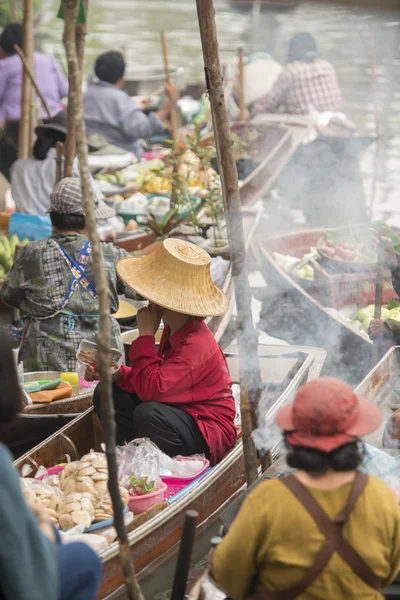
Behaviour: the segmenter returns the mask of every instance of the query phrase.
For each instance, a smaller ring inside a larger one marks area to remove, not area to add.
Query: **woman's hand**
[[[384,321],[380,319],[373,319],[370,323],[368,330],[368,334],[371,339],[375,339],[384,335],[385,335],[386,331],[385,324],[384,326]]]
[[[93,363],[92,365],[87,365],[84,377],[86,381],[90,382],[99,381],[100,379],[100,375],[98,371],[97,372],[97,367],[98,366]],[[119,369],[116,373],[112,374],[111,378],[113,383],[118,383],[121,377],[120,371]]]
[[[139,336],[143,336],[148,335],[154,336],[159,328],[163,313],[162,309],[156,305],[150,303],[147,307],[140,309],[137,314],[137,324],[139,332]]]
[[[85,374],[84,376],[85,380],[89,382],[97,381],[101,378],[97,370],[97,365],[93,363],[94,364],[88,365],[86,367]]]
[[[389,269],[395,269],[399,264],[397,255],[393,246],[393,243],[391,239],[387,237],[381,236],[377,230],[372,230],[375,237],[374,241],[375,245],[379,248],[383,248],[384,256],[384,261],[386,265]]]

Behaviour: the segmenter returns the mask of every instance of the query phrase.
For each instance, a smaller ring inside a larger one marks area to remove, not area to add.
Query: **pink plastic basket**
[[[161,476],[162,481],[167,484],[167,489],[164,498],[166,500],[170,498],[192,482],[193,481],[205,473],[208,468],[210,464],[209,460],[201,457],[183,457],[183,456],[176,459],[182,461],[197,460],[201,460],[203,463],[203,467],[198,473],[191,477],[186,478],[182,478],[170,476]]]
[[[146,511],[156,504],[157,504],[163,501],[164,495],[167,489],[167,485],[163,482],[160,489],[150,494],[141,495],[134,495],[130,494],[128,503],[129,511],[135,514],[140,514]]]

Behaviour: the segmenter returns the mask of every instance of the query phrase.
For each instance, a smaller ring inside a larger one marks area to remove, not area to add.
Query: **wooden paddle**
[[[164,32],[161,32],[161,41],[163,57],[165,73],[165,76],[167,84],[171,84],[171,78],[170,73],[168,53],[166,41],[166,37]],[[176,139],[177,129],[177,124],[175,108],[173,108],[170,115],[171,138],[174,140]]]

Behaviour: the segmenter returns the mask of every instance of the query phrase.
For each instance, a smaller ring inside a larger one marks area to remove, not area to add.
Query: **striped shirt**
[[[320,112],[340,110],[342,105],[342,97],[336,73],[332,65],[326,61],[319,59],[310,62],[296,61],[288,64],[279,77],[272,89],[262,103],[262,112],[283,112],[291,114],[309,114],[311,105]]]

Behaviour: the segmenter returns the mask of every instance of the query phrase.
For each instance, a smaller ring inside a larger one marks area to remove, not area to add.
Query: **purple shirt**
[[[15,54],[7,58],[0,60],[0,123],[7,119],[12,120],[19,120],[21,112],[22,68],[22,63],[18,55]],[[68,95],[68,82],[66,78],[62,73],[56,63],[53,57],[43,54],[34,52],[35,80],[47,103],[52,116],[56,115],[62,108],[59,101]],[[37,98],[41,118],[48,118],[46,111],[45,111],[39,98]]]

